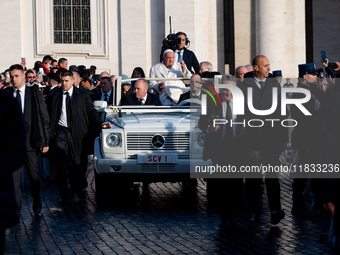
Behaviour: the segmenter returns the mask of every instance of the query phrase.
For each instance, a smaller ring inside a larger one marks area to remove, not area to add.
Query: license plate
[[[175,153],[162,154],[156,153],[151,153],[153,154],[148,154],[138,155],[138,163],[141,164],[165,164],[170,163],[172,164],[177,163],[178,159],[178,155]]]

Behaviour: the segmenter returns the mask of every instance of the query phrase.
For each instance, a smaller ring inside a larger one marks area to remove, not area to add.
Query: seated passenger
[[[200,89],[202,86],[202,79],[200,75],[198,74],[193,74],[190,79],[190,91],[187,92],[181,95],[179,100],[178,103],[179,104],[183,101],[191,98],[193,99],[197,99],[201,100],[201,89]]]
[[[113,88],[112,84],[111,79],[110,77],[105,76],[101,78],[100,79],[100,86],[101,92],[97,93],[92,96],[92,101],[98,101],[96,100],[102,101],[106,101],[108,105],[112,105],[113,103]]]
[[[183,60],[181,63],[174,61],[174,53],[171,49],[166,49],[163,54],[163,61],[151,67],[149,78],[179,78],[184,77],[191,78],[191,72],[189,72]],[[188,91],[185,85],[182,81],[169,81],[157,83],[156,81],[150,81],[150,89],[152,89],[159,94],[160,100],[163,105],[177,105],[179,98],[181,94]]]
[[[135,93],[126,95],[126,96],[122,98],[121,105],[153,105],[158,106],[162,105],[159,99],[159,96],[148,92],[149,84],[147,83],[149,82],[144,79],[140,79],[136,81],[135,86]]]

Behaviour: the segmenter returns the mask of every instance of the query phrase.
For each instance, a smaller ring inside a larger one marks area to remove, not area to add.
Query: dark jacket
[[[83,139],[88,132],[89,124],[92,123],[97,127],[100,128],[102,121],[98,113],[94,108],[93,104],[88,94],[82,92],[77,88],[73,85],[73,93],[71,101],[72,108],[71,115],[71,132],[73,139],[73,143],[76,163],[80,163],[80,156],[82,149],[82,145]],[[50,115],[51,121],[51,141],[53,141],[56,133],[56,128],[58,124],[60,118],[62,105],[62,96],[63,91],[60,87],[57,92],[51,97],[51,102],[48,106],[48,110]]]
[[[121,106],[122,105],[141,105],[136,97],[135,93],[132,94],[128,95],[126,95],[122,100]],[[145,104],[146,105],[151,105],[160,106],[162,105],[159,99],[159,96],[151,93],[149,93],[147,94],[147,98]]]
[[[260,152],[261,162],[270,162],[277,163],[279,154],[283,151],[283,147],[288,141],[288,129],[281,126],[281,120],[286,118],[285,116],[281,116],[281,87],[277,80],[273,78],[267,78],[265,82],[265,86],[262,90],[256,85],[254,77],[252,78],[246,78],[240,87],[244,88],[245,102],[248,102],[248,88],[252,88],[253,95],[252,98],[254,108],[258,110],[267,110],[271,108],[273,103],[273,89],[277,87],[277,108],[272,114],[263,116],[261,116],[251,113],[248,107],[245,108],[245,116],[247,120],[259,119],[263,121],[264,125],[261,127],[247,127],[247,147],[252,151],[256,151]],[[266,119],[274,119],[279,120],[274,123],[274,127],[273,128],[271,122],[266,121]],[[259,125],[258,121],[255,125]]]
[[[318,125],[320,128],[318,135],[313,138],[319,141],[317,151],[317,163],[322,165],[321,166],[328,171],[321,173],[323,178],[316,178],[312,179],[313,191],[316,197],[316,200],[322,203],[332,202],[338,206],[340,195],[340,191],[339,166],[340,162],[339,158],[340,152],[340,82],[336,79],[336,84],[328,88],[325,94],[325,99],[321,105],[319,117],[317,121]],[[334,230],[339,238],[340,227],[338,211],[336,209],[335,213]],[[327,166],[327,168],[323,167]]]
[[[28,131],[26,136],[27,148],[28,151],[36,150],[37,149],[48,146],[50,138],[50,125],[49,116],[46,109],[44,99],[42,95],[39,91],[38,85],[35,85],[31,87],[25,87],[25,95],[24,114],[24,118],[26,122],[28,127]],[[13,86],[6,89],[13,96]]]
[[[95,101],[99,101],[101,100],[102,92],[98,92],[100,93],[93,93],[91,97],[91,98],[93,102]],[[113,105],[113,96],[114,92],[112,88],[111,90],[111,93],[109,99],[108,105]]]
[[[206,136],[203,153],[203,160],[211,159],[213,164],[230,164],[234,165],[239,164],[246,153],[247,148],[244,145],[244,140],[246,137],[246,128],[241,125],[236,125],[235,134],[233,130],[229,128],[225,130],[225,133],[223,137],[223,125],[218,132],[211,132],[208,127],[210,125],[212,128],[214,119],[223,119],[223,109],[217,97],[215,97],[217,104],[216,106],[211,97],[207,97],[207,115],[201,115],[199,121],[198,126],[201,130]],[[243,120],[244,116],[236,116],[236,122],[240,122]]]
[[[26,157],[26,140],[25,127],[22,113],[16,100],[8,93],[3,90],[0,90],[0,131],[3,135],[0,145],[0,216],[0,229],[4,229],[13,225],[16,223],[16,202],[13,181],[13,176],[12,172],[22,166]]]
[[[194,53],[186,48],[184,48],[183,57],[183,59],[189,71],[191,71],[191,73],[199,73],[200,68],[199,63]]]
[[[291,115],[292,119],[295,119],[298,123],[294,129],[292,135],[292,144],[293,148],[299,150],[300,163],[312,163],[307,161],[314,158],[315,149],[317,145],[317,141],[316,136],[319,136],[317,125],[317,120],[319,116],[319,112],[317,109],[321,103],[317,98],[318,97],[323,102],[323,92],[318,88],[316,84],[310,84],[310,86],[301,82],[299,82],[297,86],[298,88],[302,88],[310,91],[312,95],[311,99],[302,105],[313,115],[307,116],[299,109],[294,105],[291,106]],[[291,98],[304,98],[306,95],[299,93],[293,93]]]

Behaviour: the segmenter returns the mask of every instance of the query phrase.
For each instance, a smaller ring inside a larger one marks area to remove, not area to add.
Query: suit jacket
[[[89,96],[89,94],[81,92],[81,91],[73,85],[73,94],[71,100],[72,109],[71,110],[72,117],[70,127],[71,132],[73,140],[73,147],[75,156],[76,163],[80,163],[80,155],[82,151],[82,145],[83,139],[88,132],[89,124],[92,123],[97,127],[100,128],[102,121],[98,112],[94,108],[93,104]],[[48,105],[48,110],[50,115],[51,121],[51,140],[54,140],[56,133],[56,129],[60,118],[62,105],[63,93],[62,88],[59,88],[57,92],[52,96],[50,105]]]
[[[141,105],[136,97],[135,93],[127,95],[122,99],[122,105]],[[150,105],[161,106],[161,103],[159,99],[159,96],[151,93],[149,93],[147,94],[147,98],[145,104],[146,105]]]
[[[50,122],[48,113],[45,106],[45,102],[43,97],[39,90],[38,86],[36,85],[31,87],[25,86],[24,118],[27,124],[28,130],[26,137],[27,150],[30,151],[38,149],[44,147],[48,146],[50,138]],[[12,86],[6,89],[12,96],[14,90]]]
[[[188,69],[191,73],[199,73],[200,68],[199,63],[194,53],[186,48],[184,48],[183,57],[183,59]]]
[[[98,92],[100,93],[93,93],[92,97],[91,98],[93,102],[96,101],[101,101],[102,92]],[[113,93],[114,95],[113,89],[111,89],[111,93],[109,98],[108,105],[113,105]]]
[[[304,103],[304,107],[313,115],[307,116],[302,113],[295,105],[291,105],[291,113],[292,119],[294,119],[299,123],[294,129],[292,133],[292,142],[293,148],[299,150],[299,157],[300,163],[311,163],[310,160],[315,158],[316,155],[312,155],[317,151],[315,150],[318,146],[316,136],[317,132],[318,134],[317,121],[319,116],[319,112],[316,108],[321,103],[315,96],[320,92],[322,93],[321,89],[318,88],[316,84],[310,84],[310,86],[301,82],[299,82],[297,86],[299,88],[303,88],[310,91],[312,95],[311,99],[308,102]],[[304,94],[298,93],[293,93],[291,98],[304,98]],[[316,93],[313,92],[317,89]]]
[[[317,163],[322,164],[327,164],[327,169],[331,169],[331,166],[338,166],[340,163],[339,157],[340,149],[340,84],[339,79],[335,79],[335,84],[328,88],[325,93],[325,99],[321,105],[319,117],[317,123],[319,128],[317,134],[314,134],[314,139],[318,141],[317,156]],[[312,184],[315,189],[315,194],[318,200],[322,203],[332,202],[338,205],[340,196],[340,190],[339,173],[336,171],[330,171],[327,173],[322,173],[323,177],[327,174],[327,178],[314,179]],[[340,226],[339,219],[339,211],[335,213],[335,218],[338,218],[334,222],[335,224],[336,232],[339,233]]]
[[[273,89],[276,88],[278,92],[277,97],[278,98],[276,111],[269,115],[263,116],[259,116],[251,113],[248,107],[245,107],[245,116],[247,120],[254,119],[261,119],[265,124],[261,127],[251,127],[247,128],[247,146],[252,150],[260,152],[262,161],[277,163],[279,153],[283,150],[283,144],[288,142],[288,132],[287,128],[282,127],[280,122],[278,121],[274,124],[273,128],[270,123],[264,119],[277,119],[281,120],[285,118],[285,116],[281,116],[281,87],[277,80],[273,78],[267,78],[265,82],[265,86],[262,90],[257,86],[254,77],[245,79],[241,86],[244,90],[245,102],[247,102],[248,94],[248,88],[252,88],[253,94],[253,105],[256,110],[265,110],[270,109],[273,103]]]
[[[23,165],[26,157],[26,140],[25,127],[22,113],[17,102],[13,97],[13,96],[3,90],[0,90],[0,131],[2,135],[0,146],[0,221],[0,230],[6,229],[16,223],[16,202],[13,181],[13,171],[14,171]]]
[[[181,95],[180,96],[178,103],[178,104],[183,101],[191,98],[191,91],[187,91],[189,92],[184,93]],[[201,100],[202,94],[203,93],[202,91],[198,97],[199,100]]]
[[[247,153],[244,145],[246,137],[246,127],[243,127],[243,125],[236,125],[235,133],[233,128],[226,128],[225,132],[223,132],[223,124],[218,132],[212,132],[208,129],[208,125],[213,126],[213,119],[223,119],[223,108],[216,96],[217,107],[214,103],[212,99],[208,96],[207,103],[207,115],[201,115],[199,121],[198,126],[206,136],[203,153],[203,160],[208,160],[210,157],[214,165],[215,163],[222,164],[224,165],[229,164],[235,165],[241,163],[243,155]],[[242,122],[244,116],[236,116],[236,122]]]

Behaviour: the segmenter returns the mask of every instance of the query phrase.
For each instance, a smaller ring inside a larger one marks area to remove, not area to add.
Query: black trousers
[[[80,157],[81,152],[75,151],[73,141],[72,135],[70,129],[61,126],[57,126],[54,146],[56,163],[56,174],[57,174],[60,196],[64,198],[68,196],[68,183],[74,191],[81,189],[81,184],[82,174],[80,170],[80,164],[76,162],[78,162],[77,157]]]
[[[39,198],[40,196],[41,184],[41,180],[39,166],[39,155],[40,151],[39,150],[36,150],[32,151],[27,151],[27,156],[25,160],[25,164],[26,172],[30,182],[31,188],[31,194],[33,198]],[[20,211],[21,205],[21,178],[22,168],[18,168],[13,174],[14,183],[17,203],[18,208]]]
[[[208,190],[209,188],[210,195],[209,202],[212,202],[215,207],[221,218],[224,218],[230,220],[234,219],[237,217],[243,202],[243,179],[239,178],[234,178],[226,179],[228,178],[222,179],[206,179],[207,185]]]
[[[246,179],[246,194],[248,202],[248,203],[252,209],[254,214],[260,214],[262,210],[261,202],[262,198],[262,187],[261,189],[262,182],[262,178],[250,179]],[[280,188],[279,179],[277,178],[266,178],[265,181],[267,193],[269,207],[271,212],[274,210],[281,210],[280,192]]]

